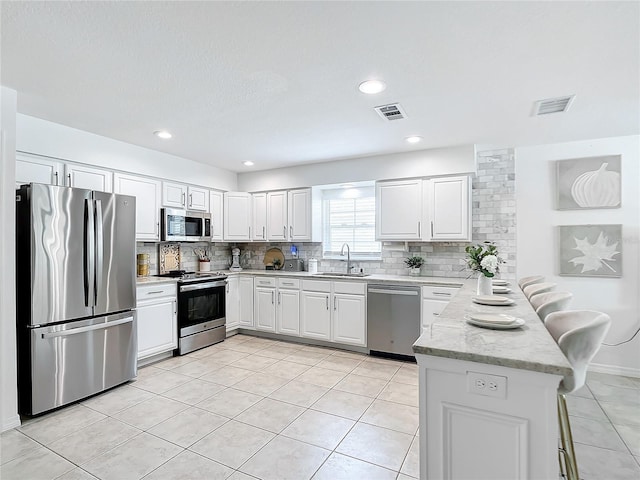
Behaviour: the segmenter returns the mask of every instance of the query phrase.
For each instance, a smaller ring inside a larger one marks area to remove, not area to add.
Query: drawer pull
[[[159,291],[155,291],[147,292],[147,295],[158,294],[160,294],[164,292],[161,290]]]
[[[283,285],[288,285],[292,286],[295,285],[291,282],[282,282]]]
[[[445,292],[433,292],[433,295],[447,296],[451,296],[451,293]]]
[[[434,316],[438,316],[441,314],[433,312],[432,315]]]

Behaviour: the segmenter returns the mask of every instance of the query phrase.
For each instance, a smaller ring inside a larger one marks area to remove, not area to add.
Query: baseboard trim
[[[591,363],[589,367],[589,371],[600,373],[618,375],[622,376],[640,378],[640,369],[610,365],[602,364]]]
[[[18,427],[21,425],[20,417],[19,415],[15,415],[5,420],[2,425],[2,432]]]

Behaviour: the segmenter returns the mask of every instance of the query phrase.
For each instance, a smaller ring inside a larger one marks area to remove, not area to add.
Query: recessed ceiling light
[[[162,139],[168,139],[172,138],[172,134],[169,132],[165,130],[158,130],[160,131],[155,131],[154,134],[158,137]]]
[[[418,142],[422,141],[422,137],[420,136],[410,136],[405,138],[406,141],[411,144],[420,143]]]
[[[362,93],[369,94],[376,94],[381,92],[386,89],[386,85],[383,81],[377,80],[368,80],[359,84],[359,89]]]
[[[253,166],[254,164],[254,162],[250,161],[246,161],[242,163],[244,164],[242,165],[249,166]]]

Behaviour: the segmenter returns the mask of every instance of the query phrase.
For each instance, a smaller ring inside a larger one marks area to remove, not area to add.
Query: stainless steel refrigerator
[[[24,415],[35,415],[81,399],[132,379],[137,375],[137,334],[135,312],[135,197],[80,189],[38,184],[23,185],[16,193],[16,223],[18,391],[19,412]]]

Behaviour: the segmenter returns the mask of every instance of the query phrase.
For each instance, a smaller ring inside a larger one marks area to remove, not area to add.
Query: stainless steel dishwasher
[[[371,354],[395,357],[415,357],[412,346],[420,335],[421,330],[420,307],[420,286],[369,284],[367,296],[367,329],[368,347]]]

